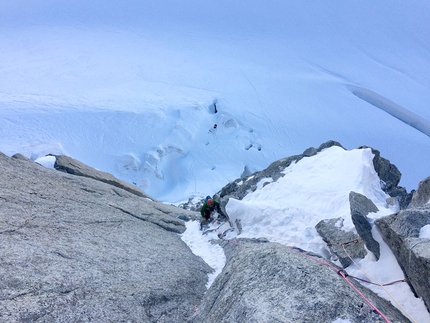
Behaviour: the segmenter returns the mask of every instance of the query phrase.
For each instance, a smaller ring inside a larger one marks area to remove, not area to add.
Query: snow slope
[[[35,159],[49,153],[63,153],[136,184],[161,201],[176,202],[213,192],[240,175],[246,168],[251,171],[262,169],[274,160],[295,154],[330,139],[336,140],[349,149],[364,145],[375,147],[401,170],[403,177],[401,184],[409,190],[416,188],[418,182],[429,175],[430,140],[428,136],[353,93],[354,86],[384,98],[428,122],[430,94],[430,8],[426,1],[393,2],[388,0],[338,1],[219,1],[212,3],[197,1],[71,1],[21,1],[0,1],[0,150],[9,155],[19,152]],[[219,112],[215,114],[211,110],[215,101]]]

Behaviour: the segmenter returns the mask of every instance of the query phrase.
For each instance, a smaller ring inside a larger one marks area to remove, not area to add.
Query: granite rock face
[[[376,313],[348,284],[337,272],[339,268],[316,255],[306,253],[275,243],[269,243],[261,240],[240,239],[222,243],[227,257],[227,264],[206,293],[191,322],[196,323],[226,323],[234,322],[238,323],[307,322],[333,322],[342,320],[350,322],[384,322],[383,318]],[[380,298],[351,279],[352,284],[370,300],[392,322],[410,322],[388,302]],[[321,264],[317,261],[322,261],[333,267]]]
[[[200,258],[194,255],[177,234],[185,230],[184,222],[177,218],[181,216],[188,217],[190,212],[156,202],[118,187],[89,178],[76,176],[43,167],[25,158],[11,158],[0,154],[0,322],[184,322],[192,314],[195,304],[199,302],[206,290],[207,274],[213,270]]]

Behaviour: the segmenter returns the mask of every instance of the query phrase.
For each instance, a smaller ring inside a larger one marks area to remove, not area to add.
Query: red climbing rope
[[[344,274],[348,277],[350,277],[356,280],[362,281],[362,282],[378,286],[388,286],[393,285],[399,283],[407,282],[410,280],[408,279],[397,280],[389,283],[384,284],[380,284],[372,282],[368,280],[366,280],[346,273]]]

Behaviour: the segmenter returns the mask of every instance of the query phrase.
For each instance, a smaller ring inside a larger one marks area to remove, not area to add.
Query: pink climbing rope
[[[323,265],[327,266],[339,274],[350,286],[365,302],[383,318],[386,323],[390,323],[390,322],[386,316],[374,305],[349,281],[343,271],[338,269],[332,265],[328,263],[318,259],[299,251],[299,250],[290,247],[290,249],[310,259]]]

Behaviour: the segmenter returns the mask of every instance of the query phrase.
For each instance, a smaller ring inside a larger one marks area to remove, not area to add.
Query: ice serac
[[[0,278],[0,322],[185,322],[192,314],[194,306],[202,297],[206,289],[207,274],[213,270],[200,258],[194,255],[177,234],[186,230],[183,222],[177,216],[188,217],[191,212],[149,200],[118,187],[89,178],[72,175],[43,167],[19,155],[12,158],[0,153]]]

